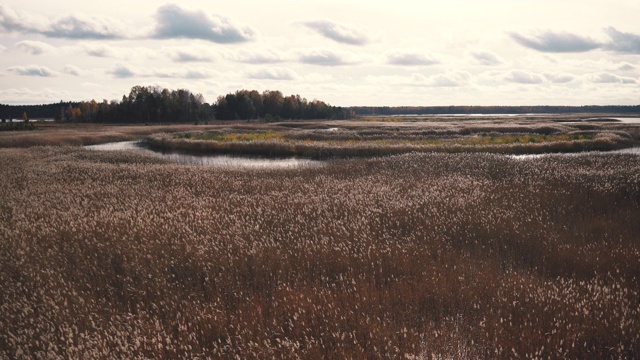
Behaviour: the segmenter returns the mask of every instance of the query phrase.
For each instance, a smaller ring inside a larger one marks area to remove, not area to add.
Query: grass
[[[0,123],[0,132],[7,131],[27,131],[36,130],[36,126],[32,123],[27,122],[29,123],[19,122],[21,123],[14,122],[11,122],[7,123]]]
[[[640,246],[637,235],[640,231],[640,159],[632,155],[551,156],[525,161],[487,154],[410,154],[385,158],[336,160],[321,168],[274,171],[225,170],[167,164],[152,156],[130,152],[96,152],[70,147],[0,148],[0,306],[0,357],[54,357],[77,358],[115,357],[312,358],[509,358],[518,357],[560,358],[634,358],[640,346]]]
[[[10,134],[36,146],[10,146],[12,137],[0,135],[0,271],[0,358],[403,358],[407,359],[444,358],[635,358],[640,350],[640,159],[636,155],[608,154],[553,155],[525,160],[488,153],[415,153],[384,157],[333,159],[321,167],[275,170],[222,169],[171,164],[155,156],[128,151],[100,152],[64,145],[158,132],[159,128],[78,126],[70,129],[46,127],[40,131]],[[445,137],[453,142],[474,139],[512,137],[520,142],[485,146],[540,146],[522,140],[574,136],[559,142],[586,144],[603,139],[603,132],[634,140],[634,129],[615,124],[589,124],[595,128],[580,130],[565,124],[508,124],[513,130],[531,129],[526,134],[495,131],[496,124],[432,124],[428,127],[396,124],[389,128],[346,123],[209,126],[204,133],[183,127],[163,127],[174,143],[254,145],[276,140],[283,144],[310,141],[423,141],[418,138]],[[176,133],[233,135],[210,140],[174,139]]]
[[[261,156],[274,156],[278,157],[295,156],[315,159],[384,156],[415,152],[439,152],[450,153],[479,152],[509,154],[531,154],[590,151],[598,150],[605,151],[629,147],[635,144],[640,144],[640,139],[634,139],[634,135],[624,131],[603,129],[586,131],[570,127],[563,128],[547,126],[525,127],[515,128],[510,125],[484,127],[480,126],[458,128],[449,126],[442,129],[418,127],[401,127],[390,130],[384,127],[369,126],[350,128],[343,126],[326,129],[312,129],[284,128],[275,126],[259,132],[245,129],[217,129],[206,132],[192,132],[172,134],[155,134],[146,138],[148,145],[158,150],[203,153],[219,153]]]

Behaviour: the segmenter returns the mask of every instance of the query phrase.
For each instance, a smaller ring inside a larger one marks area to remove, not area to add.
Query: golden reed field
[[[318,166],[264,170],[180,165],[141,151],[91,151],[77,145],[134,139],[158,133],[172,134],[199,129],[223,131],[221,124],[207,127],[116,127],[47,125],[37,131],[0,134],[0,358],[31,359],[157,358],[290,359],[501,359],[526,358],[635,359],[640,353],[640,156],[631,154],[553,154],[530,158],[488,153],[408,153],[382,157],[332,158]],[[456,125],[446,134],[468,136],[475,130]],[[590,141],[603,136],[587,132],[584,138],[551,138],[566,141]],[[455,145],[481,146],[482,140],[456,138]],[[242,125],[241,131],[262,131],[259,125]],[[350,139],[329,139],[333,148]],[[615,128],[612,136],[625,137]]]

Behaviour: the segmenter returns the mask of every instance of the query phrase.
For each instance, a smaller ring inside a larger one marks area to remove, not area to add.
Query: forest
[[[369,116],[376,115],[433,115],[438,114],[442,115],[461,114],[566,114],[597,113],[634,114],[640,113],[640,105],[625,106],[615,105],[600,106],[596,105],[576,106],[563,106],[538,105],[534,106],[398,106],[394,107],[384,106],[364,106],[350,107],[356,114]]]
[[[60,122],[134,123],[174,123],[191,122],[200,123],[213,120],[248,120],[259,119],[267,121],[273,121],[281,119],[345,119],[351,117],[352,111],[346,108],[331,106],[322,101],[316,100],[309,101],[299,95],[284,96],[281,91],[265,91],[261,93],[255,90],[240,90],[220,97],[212,104],[206,103],[202,94],[194,94],[185,89],[173,90],[150,86],[134,86],[128,95],[124,95],[120,101],[115,100],[98,102],[94,100],[77,102],[61,102],[57,104],[14,106],[0,104],[0,116],[3,120],[22,119],[25,113],[30,119],[52,118]]]

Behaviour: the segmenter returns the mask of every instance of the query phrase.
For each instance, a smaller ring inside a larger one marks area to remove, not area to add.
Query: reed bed
[[[394,130],[384,129],[362,129],[358,130],[334,128],[327,130],[287,130],[278,132],[270,131],[239,131],[235,129],[225,129],[206,132],[170,133],[162,133],[151,135],[145,139],[147,146],[160,151],[208,154],[215,153],[278,157],[295,156],[316,159],[386,156],[417,152],[461,153],[534,154],[616,150],[640,144],[640,140],[623,131],[573,131],[555,134],[541,134],[533,132],[509,132],[504,128],[489,128],[490,132],[476,133],[467,127],[460,129],[448,128],[444,130],[432,129],[421,130],[411,129]]]
[[[493,154],[407,154],[383,158],[335,160],[322,167],[273,171],[205,168],[166,163],[155,157],[133,152],[93,152],[71,147],[0,148],[0,358],[338,358],[394,358],[417,359],[481,358],[637,358],[640,348],[640,160],[635,155],[551,155],[525,161]]]

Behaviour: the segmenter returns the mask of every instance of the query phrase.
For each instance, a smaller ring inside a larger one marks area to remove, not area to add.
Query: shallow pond
[[[223,155],[192,155],[176,153],[165,153],[154,151],[144,147],[142,143],[138,141],[126,141],[124,142],[118,142],[87,146],[84,147],[91,150],[104,151],[129,150],[139,151],[161,157],[172,162],[181,164],[218,167],[233,167],[263,169],[280,169],[319,166],[324,162],[312,160],[295,158],[276,159],[272,159],[245,157],[239,157]]]

